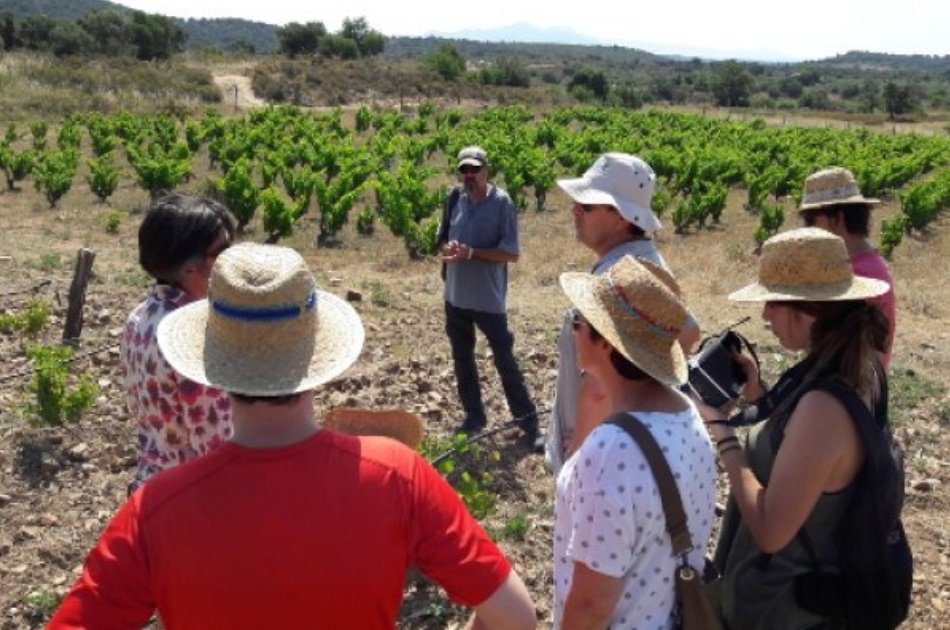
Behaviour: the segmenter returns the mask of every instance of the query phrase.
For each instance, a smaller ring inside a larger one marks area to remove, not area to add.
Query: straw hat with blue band
[[[686,381],[688,364],[676,339],[690,316],[675,292],[675,282],[670,286],[668,277],[660,277],[650,268],[631,256],[625,256],[602,275],[572,272],[560,275],[560,284],[571,301],[589,323],[619,352],[638,367],[658,381],[675,387]]]
[[[338,376],[356,360],[362,348],[364,333],[359,316],[349,304],[334,295],[316,289],[313,277],[301,256],[290,248],[246,243],[229,248],[219,256],[212,270],[208,299],[195,302],[169,313],[158,326],[158,341],[162,353],[175,370],[189,379],[233,393],[261,396],[277,396],[309,390]]]

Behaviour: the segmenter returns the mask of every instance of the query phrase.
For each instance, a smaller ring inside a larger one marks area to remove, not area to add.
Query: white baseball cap
[[[656,177],[652,168],[639,157],[624,153],[607,153],[600,156],[581,178],[557,180],[557,184],[576,202],[582,204],[604,204],[616,207],[624,219],[648,233],[658,230],[663,226],[651,208],[651,202],[655,186]]]

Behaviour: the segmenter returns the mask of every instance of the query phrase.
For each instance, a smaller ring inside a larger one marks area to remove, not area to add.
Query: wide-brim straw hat
[[[381,409],[336,408],[331,410],[323,419],[323,426],[345,434],[361,436],[381,436],[393,438],[416,451],[424,436],[423,423],[419,415],[406,410],[392,409]]]
[[[864,204],[871,206],[881,203],[879,199],[867,198],[862,195],[852,171],[842,167],[834,167],[816,172],[808,176],[804,182],[803,197],[797,211],[805,211],[845,204]]]
[[[660,382],[675,387],[685,382],[687,375],[686,359],[676,339],[688,319],[687,310],[668,285],[632,256],[625,256],[602,275],[573,272],[561,273],[560,284],[571,301],[584,317],[617,351],[642,370]]]
[[[158,327],[158,344],[164,356],[172,367],[187,378],[232,393],[256,396],[280,396],[309,390],[336,377],[354,363],[362,348],[364,332],[359,316],[347,302],[331,294],[316,289],[314,279],[302,257],[290,248],[247,243],[228,248],[218,257],[211,274],[208,298],[182,307],[165,316]]]
[[[883,281],[854,275],[846,247],[841,238],[820,228],[804,227],[779,234],[769,239],[763,244],[758,273],[758,281],[730,294],[729,300],[744,302],[783,301],[838,301],[864,299],[881,295],[888,291],[890,285]]]
[[[609,205],[616,207],[623,218],[648,233],[654,232],[663,226],[651,207],[656,179],[653,169],[639,157],[623,153],[607,153],[600,156],[581,178],[557,180],[558,186],[563,190],[576,202],[582,204]]]

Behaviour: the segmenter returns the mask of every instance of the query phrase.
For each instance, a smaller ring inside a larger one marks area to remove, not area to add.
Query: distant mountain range
[[[493,29],[471,29],[449,32],[431,32],[431,36],[449,39],[457,39],[501,43],[538,43],[565,44],[585,46],[612,46],[619,43],[606,42],[566,27],[541,27],[522,22]],[[797,61],[779,53],[767,50],[753,51],[746,50],[710,49],[685,45],[679,46],[632,40],[623,43],[622,46],[650,52],[654,54],[676,58],[735,59],[774,62],[792,62]]]

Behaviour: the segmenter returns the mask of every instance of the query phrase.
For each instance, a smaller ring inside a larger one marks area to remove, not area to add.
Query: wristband
[[[737,444],[733,444],[723,449],[718,452],[720,459],[727,453],[731,451],[741,450],[741,447]]]
[[[473,258],[474,250],[474,248],[470,247],[468,249],[467,259],[470,260]]]
[[[720,419],[716,419],[705,421],[704,420],[704,424],[709,425],[724,425],[729,426],[732,424],[730,420],[726,418],[722,418]]]
[[[718,449],[725,445],[731,444],[733,443],[738,444],[739,440],[737,436],[729,436],[715,441],[715,444]]]

